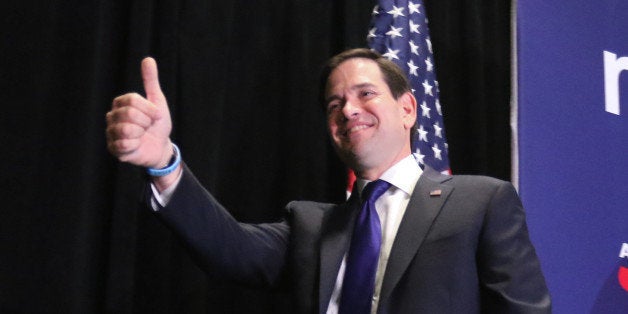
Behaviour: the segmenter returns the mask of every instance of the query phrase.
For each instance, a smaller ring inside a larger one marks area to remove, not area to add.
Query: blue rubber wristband
[[[173,149],[173,158],[174,160],[171,159],[171,161],[167,167],[159,169],[149,168],[147,168],[147,172],[150,176],[159,177],[165,176],[175,171],[180,164],[182,159],[181,158],[180,150],[176,144],[172,143]]]

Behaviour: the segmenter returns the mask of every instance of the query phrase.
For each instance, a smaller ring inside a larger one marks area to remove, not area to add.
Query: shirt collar
[[[417,161],[412,154],[410,154],[385,171],[380,177],[379,179],[386,181],[390,183],[397,188],[403,191],[409,195],[411,195],[418,180],[423,171],[420,167]],[[361,179],[357,179],[356,182],[358,189],[361,193],[365,186],[372,181]]]

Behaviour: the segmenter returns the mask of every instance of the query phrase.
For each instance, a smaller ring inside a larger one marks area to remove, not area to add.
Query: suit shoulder
[[[508,181],[503,180],[492,177],[480,175],[454,175],[450,177],[455,184],[469,184],[474,185],[493,186],[497,186],[510,185],[512,184]]]
[[[477,175],[453,175],[445,184],[452,186],[457,192],[457,194],[461,193],[476,197],[480,194],[487,196],[497,194],[502,195],[509,195],[518,194],[511,182],[487,176]]]
[[[290,226],[292,239],[299,243],[310,243],[318,239],[324,222],[329,213],[339,206],[334,204],[314,202],[312,201],[292,201],[286,205],[287,215],[287,220]]]
[[[485,188],[489,187],[512,186],[510,182],[499,179],[492,177],[481,175],[464,175],[466,174],[449,175],[441,173],[431,168],[426,168],[423,173],[423,174],[427,179],[437,183],[440,183],[448,185],[453,185],[462,187],[467,186],[473,187],[474,186],[479,187],[477,186],[485,187]]]

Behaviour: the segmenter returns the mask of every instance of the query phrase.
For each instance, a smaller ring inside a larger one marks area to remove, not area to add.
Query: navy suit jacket
[[[510,183],[491,178],[478,176],[446,176],[428,168],[421,176],[412,195],[394,242],[382,284],[378,313],[551,313],[550,298],[535,250],[529,239],[524,210],[515,190]],[[293,296],[294,313],[325,313],[343,256],[348,249],[354,222],[359,206],[355,197],[340,205],[301,201],[288,203],[286,218],[280,222],[265,224],[245,224],[237,222],[200,184],[185,166],[182,178],[168,205],[156,213],[184,242],[200,266],[206,271],[241,283],[272,286],[280,284],[288,286]]]

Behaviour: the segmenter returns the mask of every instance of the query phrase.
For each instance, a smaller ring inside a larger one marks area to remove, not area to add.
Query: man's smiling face
[[[335,147],[341,159],[361,177],[367,179],[379,177],[383,171],[410,154],[410,129],[414,124],[416,117],[416,102],[409,92],[402,95],[397,99],[394,98],[377,64],[372,60],[361,58],[354,58],[345,61],[332,71],[327,81],[325,97],[326,101],[329,132]]]

